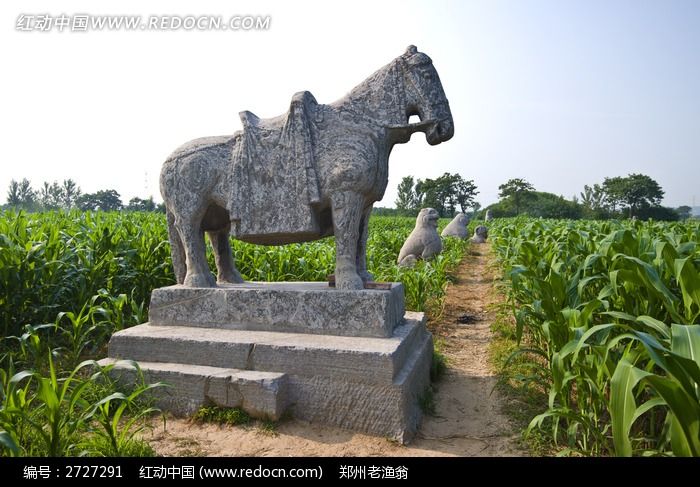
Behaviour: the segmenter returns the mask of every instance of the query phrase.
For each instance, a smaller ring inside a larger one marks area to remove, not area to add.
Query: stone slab
[[[394,329],[402,320],[405,310],[403,285],[393,282],[390,290],[342,290],[329,288],[326,282],[288,282],[280,283],[250,282],[240,284],[222,285],[212,288],[194,288],[178,285],[156,289],[152,292],[149,313],[149,324],[156,326],[182,326],[299,333],[362,337],[391,337]]]
[[[355,337],[172,326],[141,325],[116,333],[110,342],[108,364],[120,359],[138,361],[150,381],[164,381],[174,386],[158,395],[160,407],[178,414],[191,414],[203,405],[214,404],[230,407],[240,407],[257,417],[279,418],[286,409],[292,417],[387,437],[405,443],[415,434],[421,419],[420,398],[428,388],[432,353],[432,335],[426,330],[424,313],[407,312],[403,323],[396,327],[391,338]],[[128,366],[120,366],[119,370],[134,373]]]
[[[137,361],[148,383],[163,382],[168,386],[150,390],[159,407],[179,415],[189,415],[195,413],[201,406],[212,405],[223,407],[239,407],[253,417],[264,419],[279,420],[288,405],[288,383],[286,374],[278,373],[242,370],[187,364]],[[114,365],[112,375],[124,383],[133,383],[136,379],[136,371],[131,363],[107,357],[99,362],[101,366]]]
[[[109,354],[110,358],[155,362],[169,362],[225,368],[244,369],[280,372],[302,376],[341,376],[348,380],[386,384],[391,383],[403,367],[413,348],[425,335],[425,321],[423,313],[407,312],[405,321],[395,329],[392,338],[352,337],[206,328],[179,326],[153,326],[149,324],[140,325],[115,333],[109,343]]]
[[[430,383],[430,369],[433,351],[432,335],[428,333],[421,335],[420,342],[416,343],[402,369],[392,382],[381,384],[369,382],[347,381],[331,376],[302,376],[293,374],[289,376],[290,405],[289,412],[291,416],[312,422],[327,424],[343,428],[386,437],[404,444],[409,442],[418,430],[423,413],[420,406],[421,396],[426,393]]]

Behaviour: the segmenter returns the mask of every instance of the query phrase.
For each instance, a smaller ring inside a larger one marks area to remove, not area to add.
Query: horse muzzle
[[[430,145],[436,145],[449,140],[454,136],[454,126],[451,118],[447,118],[438,121],[432,124],[432,125],[426,132],[426,139]]]

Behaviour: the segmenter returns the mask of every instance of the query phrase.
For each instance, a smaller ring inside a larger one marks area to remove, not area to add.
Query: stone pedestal
[[[133,380],[134,369],[124,359],[138,362],[149,382],[164,381],[173,387],[156,389],[159,406],[178,414],[191,414],[201,406],[211,404],[227,407],[239,407],[255,417],[277,419],[286,414],[294,417],[388,437],[403,442],[408,441],[417,429],[421,416],[419,398],[429,385],[429,373],[432,354],[432,338],[425,328],[423,313],[404,312],[403,286],[395,283],[390,290],[343,291],[329,288],[323,283],[246,283],[212,288],[190,288],[175,286],[155,290],[152,295],[148,323],[115,333],[109,344],[109,357],[101,363],[116,363],[114,370],[125,380]]]

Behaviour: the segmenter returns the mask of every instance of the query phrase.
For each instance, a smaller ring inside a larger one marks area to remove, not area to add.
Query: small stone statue
[[[475,229],[474,235],[471,240],[472,243],[485,243],[488,237],[488,227],[481,225]]]
[[[412,267],[416,263],[418,259],[429,259],[442,252],[442,243],[437,231],[439,215],[435,209],[431,208],[422,208],[418,214],[415,227],[401,248],[397,262],[399,266]]]
[[[486,210],[485,216],[484,220],[487,222],[492,220],[493,218],[490,212],[490,210]]]
[[[462,239],[466,239],[468,236],[467,226],[469,222],[469,218],[463,213],[458,213],[454,218],[443,230],[441,234],[442,237],[456,237]]]

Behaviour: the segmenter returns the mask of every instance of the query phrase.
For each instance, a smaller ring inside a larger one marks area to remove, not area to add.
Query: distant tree
[[[466,213],[469,208],[474,208],[477,204],[474,199],[479,192],[473,180],[464,180],[459,175],[455,175],[458,179],[454,180],[454,185],[456,192],[456,198],[460,208],[461,212]]]
[[[684,220],[691,218],[692,214],[692,207],[685,205],[679,207],[675,210],[679,217],[679,219]]]
[[[602,186],[608,200],[615,210],[616,206],[627,207],[629,217],[636,216],[639,209],[659,206],[664,194],[664,192],[658,183],[649,176],[641,174],[631,174],[627,177],[623,177],[605,178]]]
[[[123,205],[121,201],[119,193],[114,190],[102,190],[95,193],[86,193],[77,198],[77,206],[82,210],[86,211],[91,210],[112,211],[122,209]]]
[[[616,212],[618,207],[624,205],[623,201],[625,189],[625,185],[624,178],[620,177],[614,177],[610,178],[605,178],[602,187],[605,203],[610,207],[613,212]]]
[[[516,179],[511,179],[498,187],[499,191],[499,197],[504,198],[508,198],[512,201],[516,215],[520,214],[520,210],[523,202],[535,189],[532,184],[521,178],[514,178]]]
[[[372,207],[372,215],[381,216],[393,216],[391,217],[402,216],[406,214],[396,208],[378,207]]]
[[[418,199],[414,187],[414,178],[411,176],[405,176],[398,185],[398,196],[395,202],[396,209],[407,214],[416,211],[418,204]]]
[[[548,218],[571,219],[579,219],[582,215],[582,206],[574,201],[568,200],[563,197],[551,193],[534,191],[530,194],[526,202],[526,212],[529,216]]]
[[[521,215],[526,215],[534,217],[569,219],[579,219],[582,215],[582,205],[554,194],[546,192],[530,191],[522,201],[519,211]],[[516,216],[515,204],[512,198],[504,198],[497,203],[487,207],[492,217],[496,218]]]
[[[415,189],[419,206],[424,207],[431,207],[437,210],[441,217],[453,215],[457,206],[460,206],[461,211],[465,211],[474,203],[474,198],[478,192],[476,186],[472,180],[465,180],[458,174],[445,173],[437,179],[418,180]]]
[[[474,219],[476,219],[482,206],[479,202],[473,202],[471,206],[472,208],[471,218]]]
[[[156,205],[154,201],[152,196],[148,199],[143,199],[136,197],[130,199],[129,203],[126,208],[127,210],[132,211],[156,211]]]
[[[75,181],[69,178],[69,179],[63,181],[62,190],[63,191],[62,198],[62,204],[64,208],[68,209],[73,208],[76,204],[77,200],[81,194],[81,190]]]
[[[584,184],[584,191],[580,195],[581,199],[580,203],[585,207],[593,211],[603,209],[605,205],[605,193],[599,184],[594,184],[593,187]]]
[[[32,189],[30,181],[26,178],[23,178],[19,185],[19,195],[22,206],[27,209],[32,209],[36,204],[36,192]]]
[[[595,184],[592,187],[584,184],[584,191],[579,194],[581,198],[580,203],[582,206],[584,216],[588,218],[604,218],[609,217],[608,206],[605,192],[600,184]]]
[[[51,184],[45,181],[40,189],[38,193],[38,201],[44,210],[58,209],[62,205],[64,193],[62,187],[55,181]]]
[[[9,207],[18,208],[21,204],[21,200],[19,188],[19,183],[13,179],[10,183],[8,188],[7,199],[7,204]]]
[[[641,220],[650,219],[661,221],[678,221],[680,218],[678,212],[672,208],[659,205],[655,206],[649,206],[641,207],[635,215],[635,216]]]

